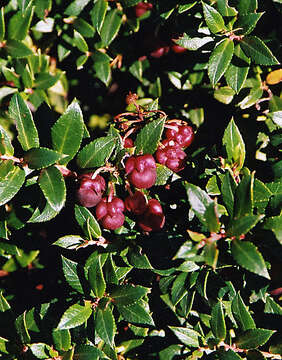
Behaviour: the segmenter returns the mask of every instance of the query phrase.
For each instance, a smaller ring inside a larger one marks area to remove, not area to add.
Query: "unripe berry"
[[[175,128],[173,129],[167,129],[165,133],[165,135],[167,139],[176,141],[182,148],[187,148],[185,147],[191,146],[190,145],[194,139],[194,132],[191,126],[185,125],[179,125],[176,123],[171,123],[169,124]]]
[[[139,191],[137,191],[132,195],[128,196],[125,200],[125,208],[129,211],[133,212],[134,214],[139,215],[143,214],[145,211],[147,206],[146,199],[143,193]]]
[[[135,13],[136,17],[140,17],[147,12],[147,11],[152,9],[153,7],[153,5],[151,3],[139,2],[134,8]]]
[[[90,173],[82,174],[80,177],[80,185],[76,195],[77,195],[77,199],[78,201],[81,205],[89,208],[97,205],[100,201],[102,197],[104,190],[105,192],[106,185],[105,181],[103,177],[99,175],[96,176],[95,179],[92,179],[93,172],[88,172]]]
[[[101,222],[102,225],[105,229],[114,230],[122,226],[125,218],[123,212],[125,208],[124,209],[124,204],[122,200],[116,197],[115,197],[110,201],[106,198],[102,199],[97,206],[95,211],[97,220]]]
[[[166,139],[162,142],[163,146],[158,148],[156,152],[156,158],[159,163],[163,165],[164,165],[170,169],[175,172],[178,172],[184,169],[185,165],[185,160],[187,156],[185,152],[181,149],[180,145],[174,141]]]
[[[160,230],[164,226],[165,222],[165,218],[161,205],[158,200],[154,199],[152,199],[148,201],[148,202],[146,210],[143,214],[138,217],[138,224],[141,229],[147,232],[156,231]]]
[[[137,156],[132,156],[127,159],[125,166],[126,173],[131,184],[140,189],[153,187],[156,181],[156,165],[155,160],[152,155],[148,154]]]

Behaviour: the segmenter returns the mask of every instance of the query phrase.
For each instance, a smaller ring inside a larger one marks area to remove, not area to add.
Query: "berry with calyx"
[[[136,17],[140,17],[147,12],[147,11],[152,9],[153,7],[153,5],[151,3],[139,2],[134,8],[135,13]]]
[[[155,160],[152,155],[148,154],[144,154],[146,155],[132,156],[128,158],[125,164],[125,170],[128,177],[130,183],[136,187],[140,189],[150,188],[155,184],[156,180],[156,164]]]
[[[157,149],[156,154],[156,158],[159,163],[163,165],[164,165],[170,169],[175,172],[178,172],[184,169],[185,165],[185,161],[187,156],[185,152],[184,152],[179,144],[173,140],[165,139],[162,144],[162,146]]]
[[[125,199],[125,207],[127,210],[132,212],[137,215],[140,215],[144,213],[147,207],[146,199],[144,195],[141,191],[136,191],[135,193],[129,196]]]
[[[183,148],[190,146],[190,145],[194,139],[194,132],[191,126],[185,125],[181,125],[172,122],[172,123],[168,124],[174,128],[168,128],[165,133],[166,138],[170,140],[174,140],[176,142]]]
[[[160,230],[164,226],[165,222],[165,218],[162,207],[158,200],[154,199],[150,199],[148,202],[146,210],[143,214],[138,217],[138,224],[139,226],[142,230],[147,232],[156,231]]]
[[[132,139],[130,138],[125,138],[124,141],[124,148],[130,148],[134,147],[134,143]]]
[[[79,183],[80,181],[79,187],[76,194],[78,202],[83,206],[88,208],[96,206],[101,200],[103,194],[106,188],[106,184],[104,178],[98,174],[93,180],[92,177],[94,173],[92,172],[88,172],[90,173],[82,174],[79,178]]]
[[[97,220],[100,222],[105,229],[114,230],[122,226],[124,222],[125,217],[123,213],[124,209],[125,209],[124,204],[124,203],[120,198],[114,197],[110,200],[108,198],[104,198],[100,201],[95,210]]]

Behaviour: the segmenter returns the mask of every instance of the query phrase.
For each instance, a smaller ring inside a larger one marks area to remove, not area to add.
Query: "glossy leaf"
[[[234,350],[229,349],[229,350],[218,351],[216,352],[220,360],[238,360],[242,359],[238,353],[233,351]]]
[[[161,119],[157,119],[150,122],[142,128],[142,129],[138,134],[135,142],[136,148],[136,152],[138,153],[142,152],[145,154],[153,154],[156,150],[159,142],[161,138],[164,127],[164,120],[162,117]]]
[[[207,24],[207,25],[211,32],[216,34],[217,33],[223,31],[221,30],[225,30],[225,26],[223,17],[221,15],[216,9],[209,5],[205,3],[202,3],[205,20]]]
[[[24,170],[16,166],[13,170],[8,173],[6,177],[1,179],[0,184],[0,206],[5,204],[9,201],[15,196],[22,186],[25,180],[25,174]]]
[[[251,14],[240,15],[237,20],[235,24],[234,23],[234,28],[240,28],[238,34],[242,34],[247,35],[251,33],[255,27],[258,21],[261,17],[264,14],[262,13],[249,13]]]
[[[242,334],[237,337],[235,341],[236,345],[240,348],[247,349],[251,349],[256,348],[265,344],[275,331],[266,329],[249,329]]]
[[[7,34],[9,39],[20,40],[24,40],[28,33],[34,11],[34,7],[30,6],[23,12],[19,12],[15,13],[9,21],[8,26],[8,34]]]
[[[57,73],[56,75],[52,75],[48,73],[40,73],[36,78],[35,80],[34,87],[38,88],[36,89],[40,89],[44,90],[48,89],[57,83],[61,76],[61,73]]]
[[[238,107],[239,105],[241,109],[246,109],[256,104],[257,101],[262,97],[263,91],[261,88],[262,87],[254,87],[253,89],[252,87],[249,93],[243,100],[238,103]]]
[[[66,9],[64,13],[67,15],[72,16],[76,16],[80,14],[80,13],[84,8],[90,1],[91,0],[75,0],[71,2],[71,3]]]
[[[233,55],[234,49],[234,45],[233,41],[229,39],[225,39],[218,43],[212,52],[209,59],[208,70],[208,74],[211,82],[214,87],[216,83],[217,83],[224,74],[228,67],[231,61]]]
[[[95,4],[91,12],[91,17],[92,23],[94,27],[100,35],[100,33],[101,29],[104,21],[108,5],[108,2],[105,0],[98,0]]]
[[[159,164],[157,164],[157,177],[155,185],[163,185],[167,184],[168,180],[172,175],[174,173],[170,169],[163,165]]]
[[[46,202],[46,204],[42,211],[41,206],[37,207],[33,213],[31,217],[28,221],[28,222],[33,223],[45,222],[50,220],[54,218],[58,213],[57,211],[52,208],[48,202]]]
[[[257,249],[251,242],[238,240],[233,240],[231,250],[232,255],[237,262],[241,266],[249,271],[266,278],[270,279],[264,260],[261,254]]]
[[[191,51],[195,51],[199,49],[206,44],[214,40],[213,39],[213,38],[209,36],[199,37],[192,37],[185,33],[179,39],[175,40],[176,43],[182,47],[183,47]]]
[[[76,154],[80,147],[83,136],[84,128],[83,116],[79,105],[77,101],[73,100],[64,113],[56,122],[52,127],[51,130],[53,148],[60,153],[68,156],[64,158],[58,163],[66,165]]]
[[[71,335],[69,329],[59,330],[54,329],[52,332],[52,336],[55,347],[58,350],[62,350],[66,351],[70,349],[71,345]]]
[[[26,321],[26,312],[24,312],[24,313],[18,316],[15,321],[15,326],[18,336],[19,334],[20,339],[23,344],[27,344],[30,343],[31,340],[30,335],[27,328]]]
[[[87,43],[81,34],[75,30],[74,31],[74,42],[76,46],[79,50],[83,52],[87,52],[88,50],[88,45]]]
[[[111,70],[110,63],[108,62],[95,62],[93,67],[96,73],[97,78],[103,82],[106,86],[108,86],[111,79]]]
[[[11,39],[7,41],[5,45],[5,49],[9,55],[10,55],[15,58],[24,58],[28,56],[33,54],[32,50],[26,45],[20,41],[13,39]]]
[[[228,5],[228,0],[218,0],[217,2],[217,6],[219,11],[222,16],[231,17],[236,16],[238,12],[237,11],[235,8]]]
[[[57,327],[58,330],[61,330],[74,328],[86,322],[92,313],[92,310],[90,302],[86,302],[84,306],[78,305],[80,304],[75,304],[71,306],[66,310],[61,318],[59,323]]]
[[[254,321],[251,315],[243,301],[241,297],[240,293],[237,293],[235,297],[233,299],[231,307],[232,311],[232,313],[240,327],[243,331],[256,328],[255,322]]]
[[[267,218],[264,224],[264,229],[271,230],[275,235],[278,241],[282,244],[282,215],[278,215],[280,216],[275,216]]]
[[[217,304],[212,307],[210,324],[213,335],[217,338],[222,340],[225,339],[226,335],[226,327],[224,315],[222,302],[219,301]]]
[[[114,338],[116,331],[116,327],[115,320],[112,313],[111,309],[108,307],[104,310],[102,310],[98,308],[96,313],[95,320],[95,330],[100,338],[107,344],[111,346],[112,348],[114,345]]]
[[[0,154],[3,155],[13,155],[14,153],[14,149],[12,145],[10,137],[6,131],[1,125],[0,127]]]
[[[230,216],[233,217],[234,203],[235,190],[237,185],[236,184],[234,179],[229,172],[227,172],[222,179],[221,191],[224,203]]]
[[[79,275],[80,271],[80,267],[79,267],[78,263],[77,263],[62,256],[62,266],[64,275],[67,282],[72,288],[79,292],[83,294],[84,293]]]
[[[275,302],[273,298],[269,296],[266,298],[266,302],[264,312],[268,314],[282,315],[282,307],[276,302]]]
[[[117,35],[122,22],[122,20],[121,13],[116,9],[112,10],[110,10],[107,14],[102,25],[100,34],[103,45],[105,47],[109,46],[114,39]]]
[[[101,298],[103,297],[106,289],[106,283],[104,279],[104,277],[102,269],[101,258],[99,254],[91,263],[91,265],[88,270],[88,278],[91,288],[93,292],[96,297]]]
[[[219,231],[220,227],[219,217],[218,212],[217,203],[215,200],[214,202],[209,204],[204,214],[205,220],[206,218],[208,228],[210,232],[214,232],[216,233]]]
[[[84,243],[84,239],[77,235],[68,235],[61,237],[55,242],[52,244],[67,249],[77,249],[80,245]]]
[[[151,291],[150,290],[150,289],[142,286],[136,285],[138,286],[133,286],[129,284],[125,284],[127,285],[120,285],[116,287],[110,292],[110,296],[113,300],[116,305],[120,305],[120,306],[133,304],[142,298]]]
[[[234,213],[234,218],[240,218],[246,215],[251,215],[253,212],[253,197],[254,177],[254,173],[250,175],[248,174],[244,175],[241,181],[237,187],[235,192]]]
[[[169,328],[180,341],[185,345],[189,347],[199,347],[199,338],[201,338],[201,335],[196,331],[192,329],[188,328],[181,327],[169,326]]]
[[[237,237],[241,235],[246,234],[263,218],[263,215],[246,215],[242,217],[237,219],[232,220],[230,224],[228,225],[227,230],[226,232],[228,236],[237,236]]]
[[[14,94],[10,102],[9,109],[9,116],[14,120],[15,120],[18,133],[18,139],[24,151],[30,150],[28,149],[39,147],[39,141],[38,132],[35,126],[32,115],[30,110],[25,102],[19,94]]]
[[[101,230],[99,224],[91,212],[86,208],[82,206],[80,206],[76,204],[75,207],[75,217],[78,223],[82,228],[87,236],[89,235],[88,233],[89,229],[91,234],[94,238],[98,238],[102,235]]]
[[[210,242],[212,243],[207,243],[204,248],[204,257],[205,263],[215,269],[217,264],[219,252],[216,242]]]
[[[29,168],[34,169],[40,169],[45,168],[59,162],[59,160],[63,157],[62,154],[50,149],[42,147],[37,147],[39,148],[33,148],[24,153],[24,160],[28,165]]]
[[[250,57],[256,64],[263,65],[275,65],[279,64],[279,62],[275,57],[270,50],[264,43],[262,40],[255,36],[247,36],[249,37],[244,37],[240,42],[242,49],[248,57]]]
[[[255,13],[258,7],[258,5],[257,0],[239,0],[237,7],[239,12],[239,13],[244,14]]]
[[[125,320],[134,323],[148,325],[154,325],[154,321],[149,313],[149,309],[146,303],[145,302],[140,300],[141,301],[136,302],[136,303],[125,306],[117,306],[119,312],[123,318]]]

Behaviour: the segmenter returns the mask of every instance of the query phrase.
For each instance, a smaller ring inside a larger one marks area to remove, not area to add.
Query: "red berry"
[[[115,197],[110,201],[106,198],[102,199],[97,206],[95,211],[97,220],[100,221],[103,227],[110,230],[114,230],[122,226],[125,218],[123,213],[124,209],[124,204],[122,200],[116,197]]]
[[[164,165],[168,167],[170,169],[175,172],[178,172],[184,169],[185,165],[186,154],[181,148],[179,144],[172,140],[167,139],[163,141],[163,147],[159,147],[156,153],[156,158],[159,163]]]
[[[131,184],[140,189],[145,188],[150,188],[155,184],[156,180],[156,164],[153,156],[149,154],[137,156],[132,156],[126,160],[125,167],[126,173]]]
[[[125,208],[129,211],[133,212],[134,214],[139,215],[143,214],[145,211],[147,206],[146,201],[146,199],[143,193],[139,191],[136,191],[133,195],[129,196],[125,199]]]
[[[136,17],[140,17],[147,12],[147,11],[152,9],[153,7],[153,5],[151,3],[139,2],[134,8],[135,13]]]
[[[124,141],[124,148],[130,148],[134,146],[134,143],[132,139],[130,138],[125,138]]]
[[[150,52],[150,56],[154,58],[159,58],[165,55],[169,52],[169,46],[168,46],[164,43],[161,41],[159,42],[158,42],[153,50],[153,51]]]
[[[103,177],[99,175],[96,176],[95,179],[92,179],[93,172],[88,172],[90,173],[82,174],[80,177],[80,186],[78,190],[77,191],[77,199],[79,203],[83,206],[88,207],[92,207],[97,205],[100,201],[102,197],[104,190],[105,192],[106,185],[105,181]]]
[[[177,44],[173,43],[170,47],[173,52],[178,54],[183,53],[187,51],[187,49]]]
[[[156,231],[160,230],[164,226],[165,222],[165,218],[161,205],[158,200],[154,199],[152,199],[148,201],[147,207],[145,213],[139,216],[138,220],[138,224],[141,229],[147,232]]]
[[[171,126],[175,127],[175,129],[167,129],[165,133],[165,135],[167,139],[176,141],[181,147],[185,148],[189,146],[191,146],[190,145],[194,139],[194,132],[191,126],[185,125],[179,125],[176,123],[170,123]]]

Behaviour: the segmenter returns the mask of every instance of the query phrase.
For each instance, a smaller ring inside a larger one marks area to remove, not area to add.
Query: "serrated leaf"
[[[264,313],[270,314],[281,315],[282,315],[282,307],[269,296],[266,299],[266,305],[265,303]]]
[[[211,329],[214,336],[219,339],[224,340],[226,336],[226,327],[224,315],[222,302],[219,301],[217,304],[212,307],[210,325],[211,325]]]
[[[76,204],[75,207],[75,217],[78,223],[82,228],[87,236],[89,235],[88,232],[90,229],[91,234],[94,238],[98,238],[101,237],[102,233],[99,224],[91,212],[86,208],[82,206],[80,206]]]
[[[116,331],[116,327],[115,320],[112,313],[111,309],[108,307],[104,310],[98,308],[96,312],[95,321],[95,330],[100,338],[107,344],[112,347],[114,346],[114,338]]]
[[[147,255],[142,253],[142,249],[139,245],[135,250],[129,249],[127,256],[130,264],[131,265],[139,269],[153,269],[152,265],[151,265]]]
[[[161,118],[152,121],[145,125],[142,129],[138,134],[135,143],[136,149],[136,153],[140,153],[143,152],[143,154],[153,154],[156,150],[159,142],[161,138],[164,127],[165,118]]]
[[[14,58],[23,58],[33,54],[32,50],[26,45],[20,41],[14,39],[10,39],[9,41],[8,39],[5,45],[5,49],[9,55],[13,57]]]
[[[53,150],[47,148],[41,147],[36,147],[38,148],[33,148],[24,153],[24,161],[29,165],[27,166],[31,169],[40,169],[45,168],[59,162],[59,160],[63,157],[65,157],[63,155]]]
[[[79,267],[78,263],[77,263],[66,258],[62,256],[62,266],[64,275],[68,284],[74,289],[79,292],[83,294],[84,293],[80,279],[79,275],[80,271],[80,267]]]
[[[254,173],[250,174],[252,175],[246,174],[245,174],[237,187],[235,192],[234,211],[234,218],[240,218],[246,215],[251,215],[253,212],[253,197],[254,177]]]
[[[41,207],[37,207],[33,213],[31,217],[28,221],[28,222],[33,223],[46,222],[54,218],[58,213],[58,212],[53,209],[47,201],[46,204],[43,210],[41,210]]]
[[[235,297],[233,298],[231,306],[232,313],[240,327],[243,331],[256,328],[256,325],[251,315],[243,301],[241,297],[240,293],[237,293]]]
[[[48,345],[44,343],[33,343],[29,348],[33,355],[38,359],[45,359],[49,357],[50,355],[50,351],[52,351],[52,348]]]
[[[263,215],[246,215],[242,217],[237,219],[233,219],[229,225],[228,226],[226,232],[227,236],[234,236],[239,237],[240,235],[247,234],[263,217]]]
[[[64,12],[67,15],[72,16],[76,16],[80,14],[80,13],[84,8],[90,1],[91,0],[73,0],[69,6],[68,6]]]
[[[243,38],[240,42],[241,47],[245,54],[253,60],[256,64],[263,65],[275,65],[279,64],[279,62],[275,57],[270,50],[264,43],[262,40],[255,36],[248,36]]]
[[[82,112],[78,103],[75,99],[73,101],[52,127],[51,132],[53,148],[60,153],[68,155],[68,156],[61,160],[59,164],[67,164],[76,154],[80,147],[83,136],[84,129],[84,125]]]
[[[221,350],[216,351],[216,353],[218,356],[220,360],[240,360],[242,359],[237,353],[230,349],[226,351],[225,350],[219,351]]]
[[[275,331],[266,329],[249,329],[242,334],[237,337],[235,341],[235,343],[239,348],[246,349],[252,349],[256,348],[265,344]]]
[[[29,108],[25,102],[19,94],[14,94],[10,101],[9,110],[9,116],[14,120],[15,120],[18,133],[18,139],[24,151],[30,150],[28,149],[39,147],[39,141],[38,132],[35,126],[31,112]]]
[[[108,5],[108,2],[104,0],[98,0],[91,11],[91,17],[92,23],[94,27],[100,35],[100,33],[101,29],[104,21]]]
[[[163,185],[167,184],[168,180],[171,176],[173,173],[174,172],[165,166],[160,164],[157,164],[157,178],[155,184],[156,185]]]
[[[99,360],[101,359],[106,360],[110,359],[99,349],[91,345],[78,345],[74,348],[75,350],[74,357],[68,358],[67,359],[63,358],[62,360],[71,360],[75,359],[84,360]]]
[[[117,35],[122,22],[122,17],[120,12],[118,9],[109,10],[105,17],[101,30],[100,34],[103,46],[105,47],[109,46],[114,39]]]
[[[128,284],[124,285],[121,285],[114,287],[109,296],[111,297],[116,305],[124,306],[125,305],[129,305],[136,302],[150,292],[150,289],[142,286],[137,285],[135,286]]]
[[[67,235],[62,237],[61,237],[55,242],[52,244],[67,249],[77,249],[79,246],[80,245],[84,243],[84,239],[77,235]]]
[[[116,145],[116,138],[111,136],[101,137],[93,141],[87,145],[80,151],[78,155],[77,160],[78,165],[82,168],[98,167],[104,165],[105,163],[112,153]]]
[[[117,306],[117,308],[119,312],[124,319],[125,320],[134,323],[141,324],[150,325],[154,326],[154,322],[150,314],[149,313],[149,309],[147,303],[141,300],[137,301],[139,302],[125,306]]]
[[[90,266],[88,270],[88,278],[91,288],[93,292],[96,297],[101,298],[103,297],[106,289],[106,283],[104,279],[103,270],[102,272],[101,256],[97,254],[97,257],[92,261]]]
[[[250,13],[248,14],[240,15],[234,25],[234,28],[239,29],[238,34],[242,34],[247,35],[251,33],[255,27],[258,21],[263,14],[264,13]]]
[[[14,149],[12,145],[10,137],[4,128],[0,126],[0,154],[3,155],[13,155],[14,153]]]
[[[264,224],[264,229],[271,230],[275,235],[278,241],[282,244],[282,215],[278,215],[280,216],[276,216],[267,218]]]
[[[263,213],[268,203],[270,198],[272,195],[272,193],[264,183],[257,179],[255,179],[254,182],[253,196],[254,200],[254,207],[257,208],[259,213]]]
[[[22,186],[25,180],[25,174],[24,170],[16,166],[13,170],[8,173],[6,177],[1,179],[0,184],[0,206],[5,204],[13,198],[20,189]]]
[[[187,294],[187,289],[185,285],[185,281],[188,275],[187,273],[183,272],[177,276],[172,285],[171,294],[171,301],[174,306]]]
[[[214,8],[211,6],[205,3],[202,3],[203,7],[203,11],[206,23],[211,32],[217,34],[215,33],[221,32],[221,31],[226,29],[225,27],[224,20],[220,13]]]
[[[224,132],[224,134],[222,142],[226,149],[228,161],[232,164],[236,164],[236,170],[239,171],[243,166],[245,158],[245,145],[243,139],[237,126],[232,118]]]
[[[66,196],[66,188],[64,178],[60,171],[54,166],[41,170],[41,172],[38,181],[40,187],[45,197],[49,204],[55,211],[59,212],[65,204]]]
[[[234,44],[232,40],[228,39],[224,39],[216,45],[210,56],[208,66],[208,74],[211,82],[213,86],[215,86],[227,69],[231,61],[233,55],[234,49]]]
[[[251,272],[264,277],[270,280],[270,277],[263,258],[261,254],[257,249],[255,245],[250,242],[238,240],[237,239],[232,241],[231,251],[232,255],[239,265]]]
[[[171,326],[168,326],[170,329],[181,342],[185,345],[189,347],[199,347],[199,338],[201,338],[201,334],[196,331],[192,329],[188,328]]]
[[[61,318],[59,323],[57,327],[58,330],[69,329],[74,328],[81,325],[86,322],[92,313],[92,310],[90,302],[86,302],[84,306],[78,305],[80,304],[75,304],[71,306],[66,310]]]

